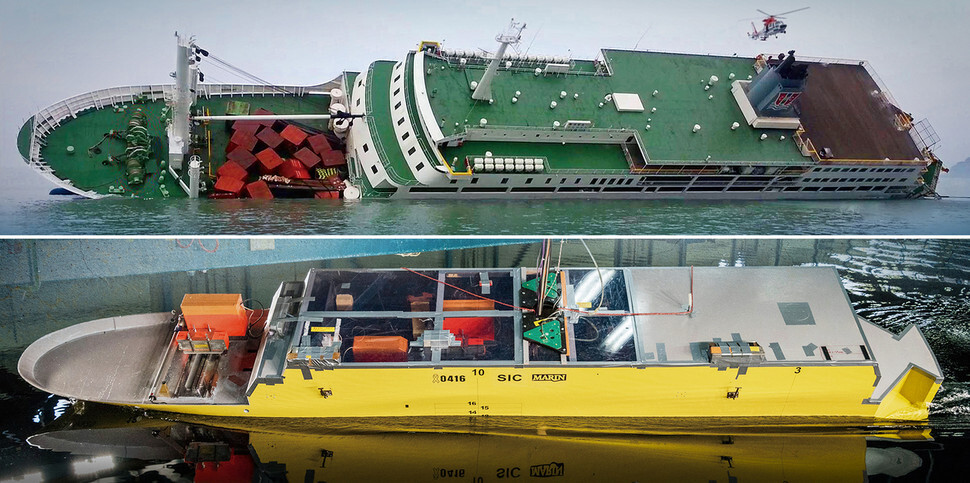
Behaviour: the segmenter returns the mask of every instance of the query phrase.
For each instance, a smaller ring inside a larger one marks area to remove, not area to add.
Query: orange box
[[[485,310],[494,310],[495,306],[494,302],[490,300],[476,299],[465,299],[463,300],[457,299],[451,300],[443,300],[443,311],[462,311]]]
[[[355,336],[352,343],[354,362],[407,362],[408,342],[406,338],[399,336]]]
[[[336,294],[336,304],[337,310],[344,311],[353,309],[354,297],[350,294]]]
[[[229,337],[245,336],[247,328],[247,313],[242,303],[241,294],[186,294],[181,304],[182,313],[189,329],[193,331],[208,330],[225,332]]]

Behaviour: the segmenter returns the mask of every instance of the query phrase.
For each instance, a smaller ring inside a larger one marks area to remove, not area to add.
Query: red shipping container
[[[256,136],[256,138],[263,142],[270,148],[276,149],[284,140],[280,135],[270,128],[266,128],[261,130]]]
[[[254,199],[273,199],[274,197],[266,182],[262,180],[257,181],[246,185],[246,190],[250,197]]]
[[[247,150],[241,147],[238,147],[226,155],[226,159],[235,162],[245,169],[249,169],[257,160],[254,154]]]
[[[285,177],[293,179],[310,179],[309,173],[307,170],[299,160],[287,159],[283,163],[279,170],[279,174]]]
[[[230,139],[230,143],[227,147],[227,152],[233,151],[235,147],[242,147],[251,152],[255,147],[258,139],[253,135],[244,131],[235,131]]]
[[[234,121],[232,127],[233,130],[237,132],[245,132],[252,135],[255,135],[259,128],[262,126],[259,121],[245,120],[238,121]]]
[[[234,178],[244,180],[248,177],[248,171],[235,162],[233,161],[228,161],[218,168],[216,173],[218,177],[222,178],[225,177]]]
[[[256,157],[260,162],[262,170],[266,172],[271,172],[278,168],[283,162],[282,158],[272,149],[268,148],[256,153]]]
[[[331,150],[320,154],[321,156],[323,166],[328,167],[332,167],[344,165],[346,164],[346,160],[342,152],[334,150]]]
[[[354,362],[407,362],[408,341],[404,337],[398,336],[354,336],[352,344]]]
[[[216,190],[232,193],[238,195],[245,185],[244,181],[240,179],[232,177],[219,177],[216,182],[215,187]]]
[[[250,114],[255,115],[274,115],[273,112],[262,108],[258,108]],[[272,120],[265,120],[261,121],[254,121],[263,126],[270,127],[276,122]]]
[[[333,150],[326,136],[322,134],[316,134],[307,138],[307,142],[314,153],[321,154]]]
[[[457,340],[466,339],[465,344],[476,345],[480,345],[485,341],[489,341],[494,340],[494,322],[492,318],[488,317],[472,317],[468,318],[444,318],[443,328],[454,334]]]
[[[307,134],[301,129],[293,125],[287,125],[280,134],[285,140],[292,144],[293,147],[297,147],[307,138]]]
[[[294,155],[306,168],[312,168],[321,162],[320,158],[310,149],[305,147],[298,150]]]

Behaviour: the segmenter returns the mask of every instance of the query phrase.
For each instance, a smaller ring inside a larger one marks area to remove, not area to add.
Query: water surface
[[[127,199],[14,201],[0,205],[0,235],[164,235],[168,234],[313,235],[740,235],[970,235],[970,198],[937,200],[851,201],[715,201],[550,200],[369,200],[354,202],[335,200],[149,200]]]

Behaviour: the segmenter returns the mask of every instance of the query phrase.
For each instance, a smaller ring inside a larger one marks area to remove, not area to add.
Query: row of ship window
[[[901,180],[898,178],[811,178],[804,180],[807,182],[823,183],[826,182],[891,182],[897,180]]]
[[[577,187],[465,187],[460,189],[456,187],[441,187],[433,186],[413,187],[408,190],[415,193],[446,192],[487,192],[491,193],[514,192],[555,192],[559,193],[570,192],[714,192],[757,192],[769,190],[766,186],[736,186],[726,187],[694,186],[690,187],[680,186],[656,186],[591,187],[586,185]],[[891,186],[881,185],[879,186],[858,186],[794,187],[774,188],[787,192],[826,192],[871,191],[875,192],[884,191],[888,193],[903,193],[911,189],[908,185],[901,185]],[[476,184],[474,178],[471,184]]]
[[[871,183],[884,182],[903,181],[902,179],[894,178],[822,178],[818,179],[807,179],[806,182],[814,182],[818,183],[827,182],[867,182]],[[635,178],[592,178],[588,185],[630,185],[637,179]],[[743,185],[767,185],[772,183],[770,179],[756,181],[740,181],[733,183],[734,186]],[[730,182],[711,183],[706,182],[701,178],[694,182],[693,186],[702,185],[710,185],[723,187],[732,186]],[[646,185],[650,183],[641,177],[637,185]],[[511,179],[507,177],[501,179],[500,184],[507,184]],[[526,178],[525,184],[532,184],[535,178]],[[581,184],[584,178],[576,178],[573,184]],[[470,184],[477,184],[479,179],[475,177],[471,179]],[[545,184],[552,184],[552,178],[545,178]],[[561,178],[559,184],[567,184],[567,178]],[[670,183],[672,181],[667,180],[657,181],[658,184]],[[417,171],[423,168],[423,162],[417,166]],[[453,178],[450,184],[456,184],[458,180]],[[684,181],[677,184],[687,184]],[[873,187],[873,189],[878,188],[885,188],[883,187]],[[791,182],[793,180],[782,180]]]
[[[870,172],[874,173],[881,172],[915,172],[917,168],[817,168],[812,171],[815,172]]]

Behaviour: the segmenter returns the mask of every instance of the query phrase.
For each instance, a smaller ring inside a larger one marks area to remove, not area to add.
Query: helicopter
[[[793,13],[805,10],[811,7],[805,7],[778,14],[771,14],[759,9],[757,11],[767,16],[762,21],[764,26],[763,30],[759,31],[753,22],[752,25],[753,31],[749,34],[752,39],[757,40],[759,39],[763,41],[767,40],[769,36],[775,36],[786,33],[787,25],[780,19],[784,19],[783,15],[787,15]]]

